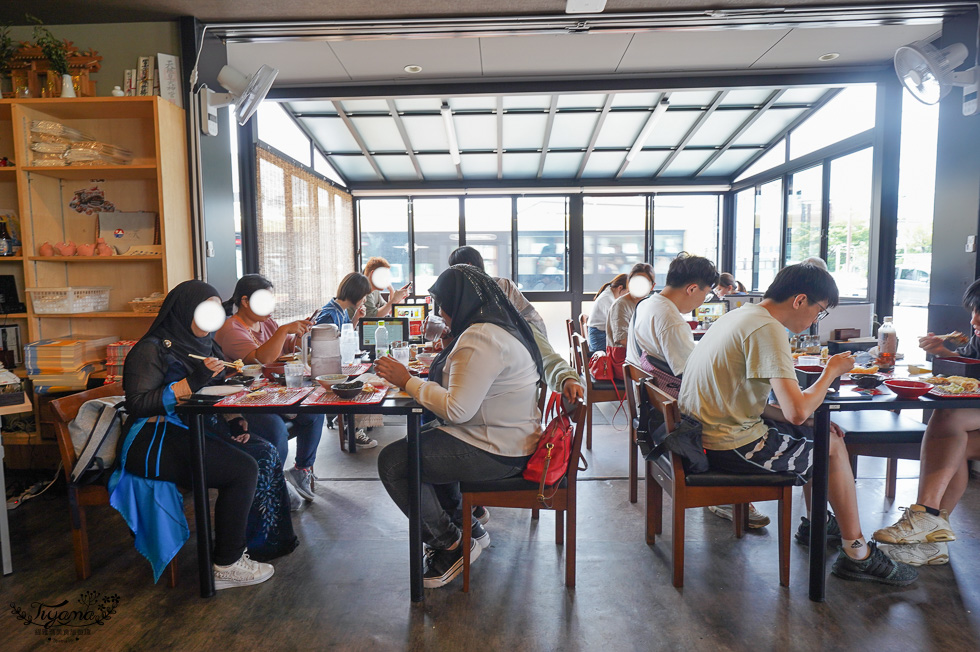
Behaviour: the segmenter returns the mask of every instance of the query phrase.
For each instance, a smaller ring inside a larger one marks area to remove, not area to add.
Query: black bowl
[[[363,382],[359,381],[351,382],[336,384],[330,387],[334,394],[341,398],[350,399],[354,398],[360,394],[363,390]]]
[[[241,385],[247,387],[254,383],[255,377],[243,375],[244,374],[235,374],[237,375],[230,376],[224,379],[223,384],[228,385]]]
[[[884,377],[878,374],[851,374],[850,378],[859,389],[873,389],[879,386],[884,381]]]

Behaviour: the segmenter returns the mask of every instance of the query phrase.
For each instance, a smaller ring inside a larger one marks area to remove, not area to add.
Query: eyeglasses
[[[816,322],[822,320],[829,315],[829,310],[827,307],[823,306],[818,302],[814,302],[817,306],[821,308],[821,309],[816,318]]]

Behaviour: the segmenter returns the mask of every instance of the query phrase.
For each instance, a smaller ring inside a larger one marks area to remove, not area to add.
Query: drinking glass
[[[392,357],[407,367],[410,357],[409,343],[405,341],[397,341],[392,344]]]
[[[285,379],[287,388],[297,388],[303,386],[304,374],[304,365],[301,363],[287,363],[284,368]]]

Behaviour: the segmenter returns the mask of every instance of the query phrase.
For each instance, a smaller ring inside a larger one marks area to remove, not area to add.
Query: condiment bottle
[[[897,333],[891,316],[886,316],[878,332],[878,345],[879,353],[877,362],[880,370],[885,371],[889,371],[894,368],[897,349]]]

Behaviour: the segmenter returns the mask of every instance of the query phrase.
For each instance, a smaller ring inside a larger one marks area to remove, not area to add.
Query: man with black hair
[[[966,489],[969,478],[968,459],[980,459],[980,409],[935,410],[929,421],[922,443],[917,502],[906,509],[897,523],[874,533],[877,541],[893,544],[884,550],[891,558],[913,565],[939,565],[949,563],[947,543],[956,539],[948,519]],[[975,358],[980,357],[980,280],[976,280],[964,293],[963,305],[971,314],[972,335],[967,344],[952,351],[945,346],[947,340],[931,332],[918,340],[920,348],[936,357],[945,357],[953,355]]]
[[[679,396],[680,409],[703,423],[703,442],[711,468],[730,473],[788,472],[797,474],[799,485],[809,482],[812,460],[812,441],[793,433],[807,430],[799,426],[812,426],[811,415],[822,402],[832,381],[854,367],[850,352],[831,356],[822,375],[806,391],[799,388],[786,332],[801,332],[823,317],[839,300],[837,285],[829,273],[813,265],[798,264],[781,269],[759,304],[747,304],[721,317],[704,336],[687,361]],[[831,425],[828,494],[837,517],[828,515],[828,538],[840,539],[841,545],[832,573],[847,580],[870,581],[902,586],[912,583],[918,576],[914,568],[892,560],[862,535],[853,476],[840,429]],[[805,517],[795,537],[802,544],[808,543],[810,523]],[[774,392],[779,407],[767,403],[770,391]],[[803,491],[809,509],[809,484]]]

